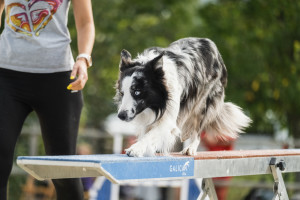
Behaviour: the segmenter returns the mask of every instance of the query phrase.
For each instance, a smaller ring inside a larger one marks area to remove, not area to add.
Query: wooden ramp
[[[286,150],[263,150],[231,151],[198,152],[196,156],[186,156],[176,153],[165,156],[148,157],[136,158],[121,154],[103,155],[83,155],[61,156],[22,156],[17,158],[17,164],[30,174],[39,180],[48,179],[71,178],[104,176],[114,183],[125,183],[129,181],[163,180],[201,178],[205,178],[203,186],[204,193],[200,195],[199,199],[204,199],[204,196],[209,195],[211,199],[216,199],[216,197],[212,183],[211,178],[215,177],[238,176],[265,174],[272,174],[274,178],[274,190],[275,192],[274,199],[288,199],[281,173],[294,172],[300,172],[300,150],[294,149]]]

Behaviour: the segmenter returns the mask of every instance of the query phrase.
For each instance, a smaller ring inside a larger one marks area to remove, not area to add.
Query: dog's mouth
[[[122,111],[118,113],[118,118],[122,120],[123,121],[129,122],[133,120],[135,117],[135,115],[131,116],[129,116],[127,111]]]
[[[132,118],[127,118],[122,121],[128,122],[132,121],[135,117],[130,117]]]

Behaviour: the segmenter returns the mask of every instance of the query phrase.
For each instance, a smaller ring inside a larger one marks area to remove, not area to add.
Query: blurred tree
[[[217,43],[223,56],[229,72],[229,80],[227,90],[227,97],[242,106],[249,109],[251,117],[254,121],[251,130],[262,132],[272,132],[274,123],[279,123],[283,126],[287,127],[290,133],[296,138],[300,138],[300,103],[299,99],[300,83],[299,79],[300,71],[300,2],[291,0],[276,0],[272,1],[260,0],[246,0],[242,1],[228,0],[217,1],[206,4],[200,8],[198,13],[202,21],[201,30],[203,30],[203,35],[210,37]]]

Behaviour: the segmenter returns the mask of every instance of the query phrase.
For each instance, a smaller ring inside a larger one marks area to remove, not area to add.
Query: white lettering
[[[169,171],[172,172],[184,172],[188,171],[189,165],[189,161],[188,161],[183,165],[170,165],[169,167]]]

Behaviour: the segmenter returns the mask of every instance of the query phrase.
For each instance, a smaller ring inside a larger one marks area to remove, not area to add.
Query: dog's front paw
[[[184,155],[193,156],[197,155],[197,146],[195,149],[195,147],[191,145],[183,149],[181,153]]]
[[[139,157],[150,156],[154,156],[155,154],[155,152],[149,147],[150,146],[141,142],[138,142],[134,144],[129,148],[125,150],[126,154],[131,157]]]

